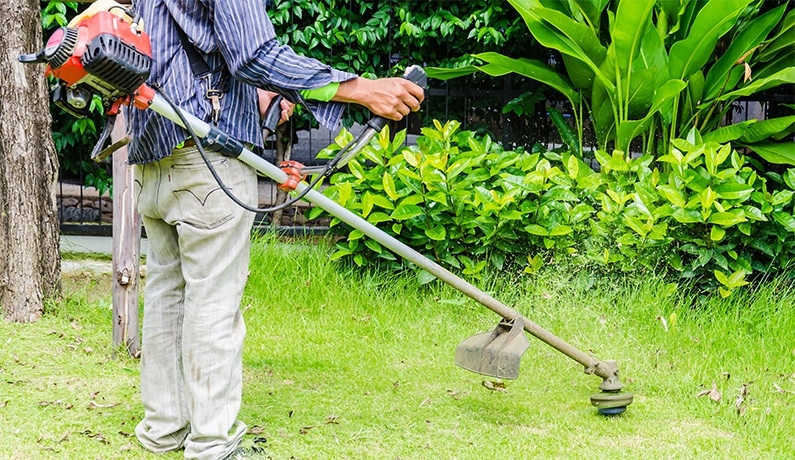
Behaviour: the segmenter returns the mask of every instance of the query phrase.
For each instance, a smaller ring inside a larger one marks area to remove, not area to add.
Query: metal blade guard
[[[531,344],[523,332],[524,318],[518,317],[513,320],[503,319],[493,331],[477,334],[464,340],[456,347],[454,361],[456,365],[473,372],[503,379],[514,379],[518,377],[521,358]]]

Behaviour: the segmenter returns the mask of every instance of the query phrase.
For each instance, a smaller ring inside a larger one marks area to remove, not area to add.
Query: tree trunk
[[[56,154],[52,139],[47,87],[42,64],[21,64],[16,57],[20,54],[38,51],[43,45],[40,4],[38,0],[13,0],[0,2],[0,20],[6,26],[0,37],[0,75],[4,76],[0,89],[0,303],[5,319],[18,322],[36,321],[42,315],[45,298],[60,292],[59,224],[55,199],[55,189],[58,166]]]

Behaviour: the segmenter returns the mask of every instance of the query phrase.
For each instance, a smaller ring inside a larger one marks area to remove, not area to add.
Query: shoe
[[[263,448],[256,447],[252,446],[253,447],[239,447],[221,460],[246,460],[250,459],[255,460],[264,460],[273,458],[267,454]]]

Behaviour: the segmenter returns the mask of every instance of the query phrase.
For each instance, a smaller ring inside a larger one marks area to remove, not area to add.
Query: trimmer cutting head
[[[503,379],[514,379],[518,377],[521,357],[529,347],[530,343],[523,332],[523,318],[519,317],[511,321],[503,319],[493,331],[478,334],[468,338],[459,344],[456,349],[454,361],[456,365],[473,372]]]
[[[624,392],[611,392],[603,391],[603,392],[595,394],[590,397],[591,403],[593,406],[597,407],[598,413],[602,415],[618,415],[626,411],[627,406],[633,402],[634,395],[632,393]]]

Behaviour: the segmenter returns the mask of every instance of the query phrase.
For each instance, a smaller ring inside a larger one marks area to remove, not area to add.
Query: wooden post
[[[141,224],[141,219],[135,209],[133,170],[127,163],[128,154],[126,145],[113,153],[113,236],[112,269],[114,276],[112,291],[113,305],[113,341],[118,346],[125,346],[131,356],[137,358],[140,354],[138,300]],[[117,142],[126,135],[127,126],[123,111],[119,111],[111,137],[111,142]]]

